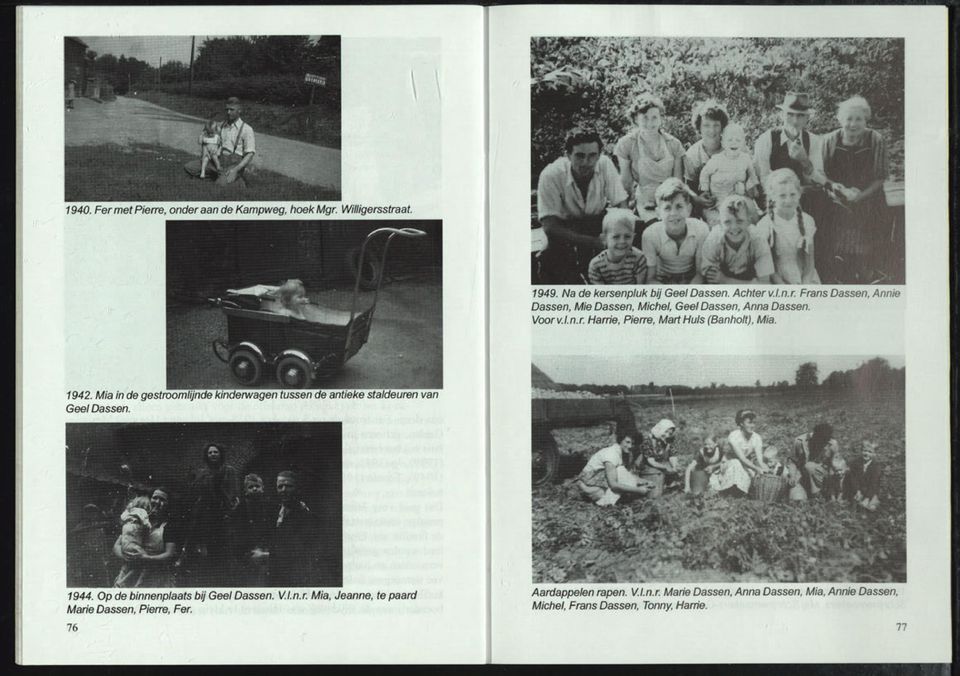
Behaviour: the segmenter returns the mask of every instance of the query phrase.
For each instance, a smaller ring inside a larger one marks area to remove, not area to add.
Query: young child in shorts
[[[124,555],[142,554],[146,538],[151,528],[149,513],[150,500],[145,496],[140,496],[131,500],[122,513],[120,519],[121,523],[120,548]]]
[[[595,256],[589,263],[588,272],[589,283],[594,285],[617,284],[646,284],[647,268],[645,255],[641,250],[633,246],[636,218],[633,212],[626,209],[612,208],[607,211],[602,222],[602,236],[607,248]]]
[[[212,163],[218,174],[221,170],[220,155],[222,148],[222,142],[219,129],[219,125],[215,119],[211,119],[206,122],[202,131],[199,137],[199,141],[201,148],[201,165],[200,178],[206,178],[206,171],[208,164]]]
[[[727,197],[719,205],[720,225],[711,230],[703,245],[701,273],[705,282],[715,284],[770,283],[774,267],[769,245],[751,226],[751,208],[748,198],[735,194]]]
[[[301,319],[306,319],[304,312],[304,306],[309,304],[304,285],[300,279],[288,279],[277,289],[277,296],[280,306],[278,313],[288,316]]]
[[[745,132],[740,124],[732,123],[726,126],[721,135],[721,151],[712,156],[706,163],[700,173],[700,191],[712,195],[718,203],[727,197],[735,194],[756,200],[759,183],[754,166],[753,158],[746,150]],[[719,223],[719,211],[715,208],[704,209],[704,215],[711,228]],[[755,205],[752,214],[757,213]]]
[[[776,284],[819,284],[820,280],[815,266],[814,255],[814,237],[816,233],[816,226],[813,218],[801,210],[800,199],[802,192],[800,180],[790,168],[783,168],[772,171],[764,184],[767,197],[767,212],[754,227],[756,232],[767,241],[772,253],[775,269],[771,281]]]

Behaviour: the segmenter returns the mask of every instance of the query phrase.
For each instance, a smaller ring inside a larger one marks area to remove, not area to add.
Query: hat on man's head
[[[783,102],[777,106],[780,110],[801,113],[809,113],[812,109],[810,103],[808,94],[789,91],[785,93]]]
[[[227,104],[236,105],[240,105],[240,101],[237,97],[233,96],[227,98],[226,102]]]

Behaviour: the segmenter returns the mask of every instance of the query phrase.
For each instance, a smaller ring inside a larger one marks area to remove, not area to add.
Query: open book
[[[465,662],[938,662],[950,658],[947,138],[946,11],[930,7],[458,7],[23,8],[19,14],[19,353],[17,573],[17,660],[29,664]]]

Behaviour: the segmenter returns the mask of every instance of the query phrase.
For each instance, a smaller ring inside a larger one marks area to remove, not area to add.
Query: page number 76
[[[899,632],[905,632],[907,628],[907,622],[897,622],[896,625],[896,630]]]

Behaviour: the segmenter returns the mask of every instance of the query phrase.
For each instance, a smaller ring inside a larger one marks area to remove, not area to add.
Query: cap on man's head
[[[781,110],[786,112],[807,113],[812,111],[808,93],[802,93],[789,91],[785,93],[783,102],[777,106]]]

